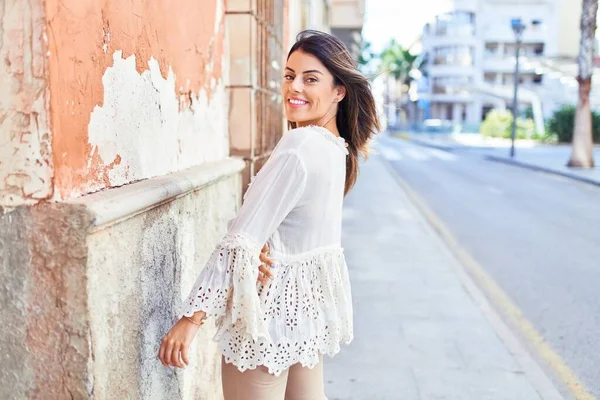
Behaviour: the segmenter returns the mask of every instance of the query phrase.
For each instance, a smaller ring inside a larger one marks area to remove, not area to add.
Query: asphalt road
[[[551,347],[594,395],[600,398],[600,188],[560,177],[485,160],[478,152],[456,149],[450,152],[420,146],[398,139],[382,136],[376,146],[377,151],[390,161],[394,169],[420,196],[455,236],[459,243],[486,271],[515,303]]]

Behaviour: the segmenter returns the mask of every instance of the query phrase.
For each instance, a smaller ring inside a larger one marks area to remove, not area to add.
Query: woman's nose
[[[292,90],[296,92],[301,92],[302,88],[302,82],[298,79],[297,78],[292,81],[291,85],[290,85]]]

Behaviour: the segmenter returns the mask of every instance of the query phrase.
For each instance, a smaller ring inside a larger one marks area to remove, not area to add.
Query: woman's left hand
[[[191,343],[200,327],[183,316],[171,329],[163,339],[161,345],[159,352],[159,359],[165,367],[172,366],[182,368],[189,364],[188,351]],[[205,313],[201,312],[197,314],[202,318]]]

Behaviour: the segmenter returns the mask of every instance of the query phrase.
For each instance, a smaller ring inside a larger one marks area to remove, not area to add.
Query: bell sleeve
[[[259,256],[264,244],[294,207],[299,203],[306,186],[306,170],[301,160],[293,150],[277,154],[273,154],[253,180],[246,193],[244,201],[235,219],[229,222],[227,234],[218,244],[201,272],[189,295],[182,305],[180,316],[190,316],[199,311],[203,311],[210,317],[214,317],[221,328],[239,323],[245,328],[246,333],[256,340],[260,337],[268,338],[268,333],[264,321],[257,289],[258,269],[261,263]]]

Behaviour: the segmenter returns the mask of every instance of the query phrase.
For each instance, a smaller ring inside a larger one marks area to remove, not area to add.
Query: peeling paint
[[[87,190],[96,191],[108,186],[119,186],[127,183],[176,171],[206,162],[216,161],[228,156],[227,121],[226,108],[226,92],[224,87],[217,87],[213,90],[211,102],[202,88],[198,95],[191,92],[182,95],[185,99],[177,98],[175,89],[176,79],[172,70],[163,78],[158,62],[152,57],[148,63],[148,69],[139,75],[136,69],[136,57],[132,55],[123,60],[121,50],[113,54],[113,66],[108,68],[102,79],[104,90],[103,105],[94,107],[88,129],[89,145],[91,151],[87,164],[96,175],[95,185],[88,185]],[[180,111],[180,103],[189,102],[189,106]]]
[[[108,131],[103,137],[96,132],[87,134],[97,107],[106,108],[105,103],[110,96],[104,93],[109,68],[121,69],[115,63],[114,55],[120,52],[122,59],[133,60],[135,66],[131,70],[146,79],[151,62],[163,81],[175,81],[170,90],[178,103],[179,121],[196,120],[184,114],[205,113],[204,108],[210,105],[210,110],[205,110],[212,116],[204,122],[210,126],[215,110],[226,109],[223,78],[224,0],[206,0],[200,6],[194,0],[182,0],[175,6],[168,0],[135,0],[124,2],[113,0],[98,2],[91,0],[46,0],[48,22],[51,101],[55,170],[55,199],[59,200],[78,196],[108,187],[150,177],[136,169],[136,164],[145,164],[147,158],[154,157],[162,168],[148,167],[160,174],[185,168],[191,152],[206,154],[213,148],[184,149],[181,156],[167,155],[168,161],[162,161],[156,153],[132,156],[136,149],[125,148],[121,163],[109,168],[117,155],[108,148],[116,146],[106,141],[116,133]],[[149,102],[128,104],[129,128],[136,124],[149,127],[142,117],[156,112],[157,105]],[[189,143],[188,139],[180,137],[178,133],[171,132],[166,136],[160,136],[160,143]],[[140,134],[139,130],[126,130],[117,127],[121,135]],[[203,135],[202,131],[190,132],[179,129],[181,135]],[[130,93],[130,101],[139,99],[139,93]],[[173,157],[180,159],[180,164],[173,164]],[[134,137],[129,143],[135,144],[140,141]],[[211,134],[226,134],[225,129]],[[139,82],[139,78],[129,75],[134,81]],[[122,118],[120,109],[117,113],[116,118]],[[123,93],[120,98],[124,100],[128,97]],[[153,125],[152,131],[161,130]],[[159,148],[150,146],[152,152]]]
[[[49,94],[47,76],[47,71],[44,9],[41,2],[26,2],[15,0],[0,1],[0,80],[2,87],[0,99],[0,210],[8,210],[20,205],[33,204],[52,195],[52,176],[53,172],[48,108]]]

